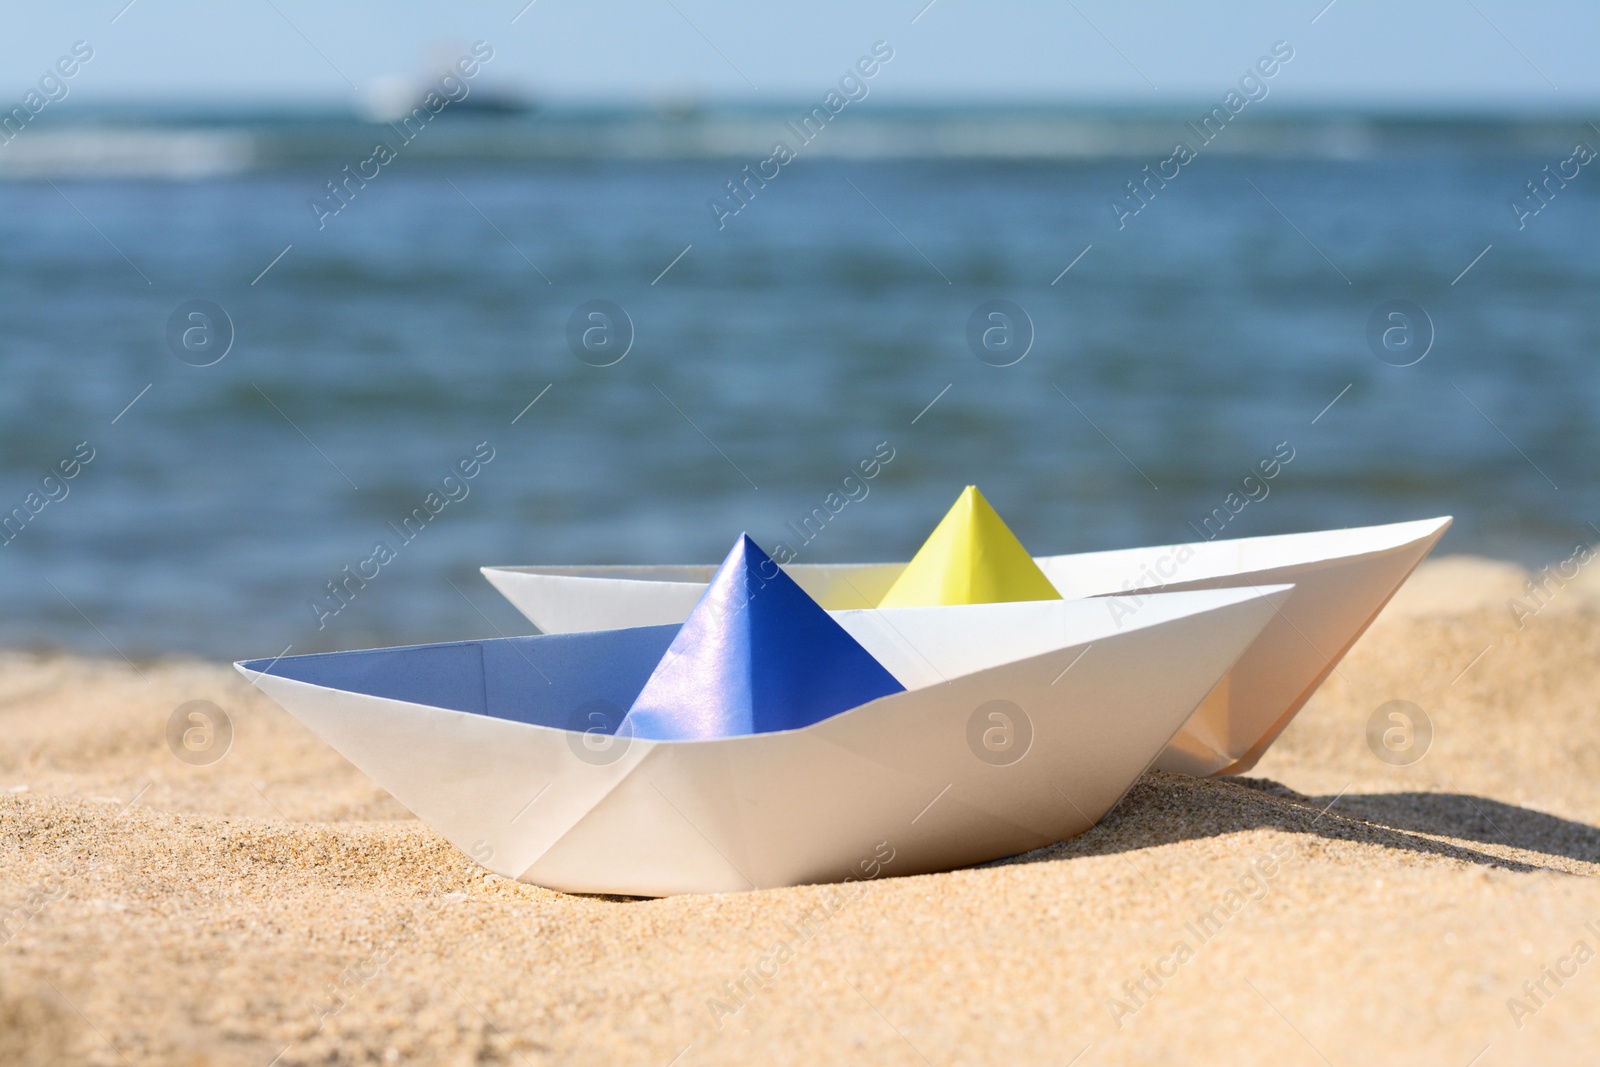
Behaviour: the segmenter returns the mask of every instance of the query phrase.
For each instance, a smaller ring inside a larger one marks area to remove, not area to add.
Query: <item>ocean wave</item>
[[[194,119],[103,115],[86,122],[26,131],[0,147],[0,178],[95,177],[189,180],[253,171],[325,166],[369,153],[374,143],[395,138],[393,126],[352,116],[324,115]],[[765,158],[788,133],[789,110],[760,111],[472,113],[446,114],[405,147],[408,159],[468,163],[559,161],[750,161]],[[1186,133],[1188,119],[1206,112],[1200,107],[1166,113],[1055,112],[1031,110],[910,110],[849,112],[805,145],[806,159],[1083,161],[1163,158]],[[1281,113],[1249,116],[1231,125],[1206,152],[1255,157],[1348,160],[1417,152],[1459,151],[1506,153],[1581,133],[1582,123],[1548,119]]]
[[[256,164],[255,137],[246,131],[155,128],[129,129],[75,128],[60,130],[26,130],[0,148],[0,178],[25,179],[52,178],[146,178],[176,180],[205,179],[248,171]]]

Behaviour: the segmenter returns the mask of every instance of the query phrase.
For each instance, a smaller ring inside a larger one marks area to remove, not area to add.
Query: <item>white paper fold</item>
[[[314,673],[314,656],[238,665],[241,672],[462,851],[495,873],[566,891],[650,896],[740,890],[844,879],[889,848],[895,857],[883,872],[896,875],[941,870],[1025,851],[1081,833],[1107,812],[1163,749],[1197,704],[1293,595],[1284,586],[1155,595],[1128,616],[1110,599],[841,612],[837,620],[909,688],[802,729],[703,741],[597,738],[543,723],[571,723],[586,669],[601,700],[620,706],[657,645],[664,649],[676,627],[336,654],[346,689],[283,676]],[[415,660],[419,698],[438,676],[472,697],[482,714],[396,698]],[[626,663],[598,654],[587,667],[583,649],[626,642],[643,650]],[[564,704],[541,705],[541,693],[559,690]]]
[[[1035,560],[1064,597],[1130,596],[1135,613],[1145,590],[1169,591],[1292,583],[1297,588],[1235,668],[1223,677],[1155,765],[1161,769],[1199,775],[1244,773],[1250,769],[1446,530],[1452,519],[1444,517],[1371,527],[1043,557]],[[544,633],[683,622],[709,580],[713,566],[535,566],[482,568],[485,577]],[[905,567],[905,563],[851,564],[791,564],[783,569],[826,609],[841,610],[874,606]]]

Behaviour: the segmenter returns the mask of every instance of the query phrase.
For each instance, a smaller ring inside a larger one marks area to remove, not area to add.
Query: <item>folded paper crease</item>
[[[681,628],[672,625],[241,662],[241,672],[468,856],[496,873],[567,891],[637,895],[733,891],[840,879],[887,841],[897,856],[888,874],[927,872],[997,858],[1084,831],[1122,796],[1291,594],[1285,587],[1151,595],[1136,617],[1124,618],[1104,599],[841,612],[832,618],[867,654],[913,645],[924,662],[902,650],[903,688],[803,726],[707,739],[657,740],[591,725],[586,708],[631,708]],[[1008,709],[1016,747],[997,751],[973,738],[994,706]]]
[[[1444,533],[1452,520],[1445,517],[1358,528],[1038,557],[1033,560],[1061,597],[1122,599],[1126,618],[1136,618],[1153,593],[1293,583],[1296,590],[1189,722],[1155,766],[1194,775],[1245,773],[1278,735]],[[533,567],[484,567],[485,577],[538,627],[548,633],[683,621],[704,589],[710,569],[703,566],[626,567]],[[901,564],[792,564],[783,570],[829,612],[869,608],[880,602],[909,567]]]
[[[737,541],[628,711],[623,727],[637,737],[665,740],[705,739],[801,727],[904,688],[896,678],[787,576],[746,534]]]

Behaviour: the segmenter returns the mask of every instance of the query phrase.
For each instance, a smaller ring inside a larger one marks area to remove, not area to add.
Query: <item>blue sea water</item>
[[[321,223],[309,205],[385,134],[352,122],[286,118],[74,128],[0,164],[0,511],[24,510],[0,551],[0,643],[138,656],[177,650],[226,658],[528,632],[475,571],[483,563],[716,562],[743,531],[808,561],[906,559],[966,484],[976,483],[1036,554],[1188,540],[1264,458],[1294,456],[1225,527],[1231,537],[1455,514],[1442,549],[1545,563],[1600,535],[1600,405],[1596,163],[1584,166],[1519,225],[1510,203],[1598,134],[1581,124],[1289,118],[1199,156],[1120,222],[1109,203],[1161,158],[1182,120],[1151,116],[1111,149],[1070,123],[1025,116],[1007,152],[972,134],[1005,118],[967,115],[955,136],[939,116],[881,117],[877,134],[791,162],[720,226],[708,202],[759,158],[781,118],[743,114],[727,138],[661,136],[659,117],[466,120],[398,156]],[[988,300],[1010,301],[1031,321],[1032,345],[1019,363],[973,353],[968,320]],[[1419,363],[1374,354],[1368,319],[1394,299],[1425,308],[1433,342]],[[234,337],[220,363],[168,343],[168,318],[197,298],[224,308]],[[568,322],[589,301],[611,301],[632,323],[626,358],[574,352]],[[383,542],[392,556],[335,616],[312,603]],[[853,486],[854,499],[808,542],[798,521]],[[94,453],[72,480],[40,482],[83,441]],[[433,494],[438,513],[407,541],[396,528]],[[882,449],[893,454],[870,482],[845,479]]]

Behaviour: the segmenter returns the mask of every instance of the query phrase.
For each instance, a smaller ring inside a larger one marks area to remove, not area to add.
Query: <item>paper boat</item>
[[[1293,583],[1295,591],[1237,664],[1215,686],[1154,766],[1195,776],[1248,772],[1451,524],[1449,517],[1361,528],[1043,557],[1034,560],[1065,597],[1123,596],[1127,620],[1139,617],[1148,590],[1173,591]],[[545,634],[681,622],[695,605],[715,567],[691,566],[535,566],[482,568],[487,579]],[[789,564],[783,569],[825,608],[839,610],[874,606],[906,567],[904,563],[876,564]]]
[[[495,873],[565,891],[649,896],[727,891],[949,869],[1039,847],[1084,832],[1116,803],[1291,594],[1276,586],[1153,595],[1126,618],[1109,599],[838,612],[832,617],[906,688],[801,728],[705,740],[648,740],[613,733],[680,630],[677,624],[256,660],[236,664],[243,674],[466,854]]]

